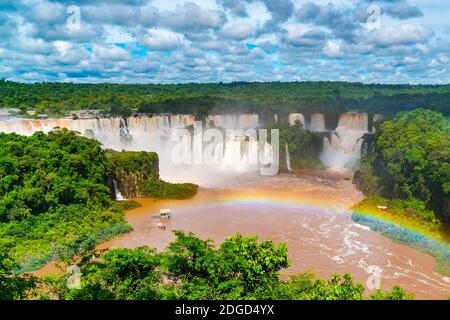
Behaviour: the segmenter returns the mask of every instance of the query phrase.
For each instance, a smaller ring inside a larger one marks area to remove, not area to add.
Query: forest
[[[378,126],[374,137],[367,137],[370,152],[362,158],[355,176],[355,183],[368,195],[403,200],[404,209],[408,211],[410,216],[419,218],[425,222],[450,224],[450,120],[439,113],[423,109],[417,109],[411,112],[400,113],[392,119],[386,120]]]
[[[450,120],[439,113],[424,109],[417,109],[411,112],[400,113],[393,118],[378,124],[375,135],[366,135],[365,140],[368,152],[361,160],[357,166],[353,181],[356,185],[367,197],[360,203],[354,206],[354,221],[364,221],[373,229],[379,229],[387,236],[432,255],[436,258],[437,264],[435,270],[445,275],[450,275],[450,261],[448,257],[448,245],[450,238]],[[381,226],[379,222],[371,223],[357,212],[365,212],[377,217],[393,222],[392,226]],[[428,242],[421,236],[412,236],[396,226],[411,229],[438,241],[434,243]],[[378,206],[384,206],[388,209],[383,212],[378,211]]]
[[[0,133],[0,252],[7,254],[18,263],[16,271],[29,271],[41,267],[48,261],[76,255],[81,250],[89,248],[114,236],[131,230],[124,217],[124,210],[133,207],[137,203],[113,201],[114,195],[111,178],[115,176],[113,171],[124,172],[124,166],[142,178],[138,181],[145,186],[143,196],[150,195],[156,198],[185,198],[194,196],[198,187],[192,184],[172,184],[159,179],[158,156],[154,153],[138,152],[118,152],[111,156],[111,151],[104,150],[98,141],[82,137],[75,132],[64,129],[56,129],[46,134],[38,132],[29,137],[12,134]],[[133,185],[129,183],[124,186],[133,190]],[[123,184],[124,180],[119,179],[119,184]]]
[[[314,112],[323,112],[328,119],[337,118],[342,112],[355,110],[392,115],[400,111],[406,111],[421,107],[426,107],[449,116],[450,85],[397,85],[367,84],[348,82],[258,82],[248,83],[244,82],[199,84],[195,83],[179,84],[84,84],[62,83],[35,83],[31,84],[0,80],[0,107],[19,109],[19,114],[26,115],[28,111],[33,110],[38,114],[44,114],[48,116],[68,116],[72,110],[95,109],[110,115],[128,116],[134,112],[151,113],[190,113],[201,116],[211,113],[225,113],[258,112],[262,117],[271,118],[274,113],[283,116],[291,112],[301,112],[307,116]]]
[[[155,249],[146,246],[133,249],[118,248],[97,252],[88,249],[82,253],[78,273],[63,273],[41,279],[27,275],[16,276],[9,269],[14,265],[9,257],[0,255],[0,299],[21,299],[100,300],[162,300],[233,299],[332,300],[360,300],[364,299],[385,300],[400,300],[413,299],[413,296],[396,285],[390,292],[379,289],[369,294],[364,294],[364,288],[362,284],[353,280],[350,274],[334,274],[330,280],[321,279],[312,273],[299,273],[284,281],[280,276],[280,270],[289,266],[287,244],[275,244],[271,241],[260,242],[257,237],[245,237],[239,234],[229,237],[217,248],[212,241],[199,239],[193,234],[175,230],[176,240],[169,244],[166,250],[157,253]]]

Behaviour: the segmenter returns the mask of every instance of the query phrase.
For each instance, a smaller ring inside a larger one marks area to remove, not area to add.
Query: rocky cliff
[[[111,189],[112,196],[115,197],[117,191],[126,198],[135,198],[144,196],[141,189],[144,182],[154,179],[159,180],[159,162],[158,155],[153,152],[136,152],[126,151],[118,152],[108,150],[109,168],[109,177],[107,183]],[[114,181],[116,181],[116,185],[119,190],[115,190]]]

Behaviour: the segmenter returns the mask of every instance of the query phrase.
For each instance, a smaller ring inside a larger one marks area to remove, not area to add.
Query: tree
[[[199,239],[191,233],[187,234],[181,231],[175,231],[176,239],[163,251],[159,253],[148,247],[132,249],[112,249],[96,254],[96,258],[92,259],[92,253],[86,254],[79,265],[81,272],[81,289],[68,289],[66,285],[68,275],[64,274],[56,278],[51,278],[44,280],[52,295],[60,299],[197,299],[294,299],[323,300],[362,300],[364,288],[361,283],[355,283],[350,274],[334,274],[331,280],[320,279],[309,273],[301,273],[294,276],[289,280],[280,280],[279,270],[289,267],[286,244],[275,244],[271,241],[258,242],[257,237],[245,237],[239,234],[228,238],[216,249],[212,241]],[[405,292],[398,288],[391,293],[379,290],[374,298],[381,299],[401,299],[406,298]]]
[[[424,212],[424,206],[434,211],[436,215],[446,223],[450,223],[450,166],[450,121],[441,114],[426,109],[418,109],[410,112],[398,114],[395,118],[385,121],[380,125],[375,138],[375,150],[362,159],[359,172],[357,176],[358,183],[367,193],[376,192],[388,198],[401,199],[407,200],[412,210],[418,213]]]
[[[37,278],[33,276],[26,274],[20,275],[16,275],[13,271],[19,269],[19,266],[10,258],[8,254],[2,253],[4,254],[0,254],[0,300],[13,300],[26,298],[30,291],[37,287]]]

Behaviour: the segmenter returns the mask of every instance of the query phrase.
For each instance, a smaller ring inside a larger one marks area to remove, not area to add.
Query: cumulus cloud
[[[225,27],[223,33],[225,37],[236,40],[243,40],[248,38],[252,36],[253,32],[253,28],[251,24],[244,22],[240,22],[242,23],[235,23]]]
[[[342,55],[341,48],[339,44],[333,41],[327,41],[326,45],[323,51],[325,55],[332,58],[336,58],[341,56]]]
[[[288,25],[286,28],[286,33],[283,38],[289,44],[295,47],[306,47],[322,45],[326,37],[326,34],[323,29],[315,27],[305,27],[301,25]]]
[[[400,45],[404,45],[420,43],[426,42],[433,35],[433,31],[429,28],[425,26],[421,25],[407,24],[400,24],[402,25],[388,26],[374,31],[370,38],[370,42],[374,44],[379,46]]]
[[[322,26],[329,28],[334,37],[342,39],[349,42],[354,42],[358,34],[358,29],[360,26],[360,22],[355,18],[354,9],[347,7],[339,7],[331,3],[324,5],[318,5],[312,2],[308,2],[300,7],[296,13],[297,21]]]
[[[445,16],[450,7],[443,4],[437,9],[418,0],[412,4],[407,0],[382,0],[375,3],[381,7],[381,29],[367,30],[368,6],[374,2],[370,0],[344,0],[336,3],[290,0],[180,0],[175,3],[158,0],[22,0],[14,1],[0,0],[0,71],[6,79],[25,81],[129,82],[245,81],[298,80],[351,80],[377,82],[445,82],[450,80],[447,72],[450,48],[446,21],[434,17]],[[79,5],[81,16],[80,28],[68,28],[69,5]]]
[[[226,21],[226,16],[221,10],[210,10],[201,8],[199,5],[191,2],[187,2],[182,5],[177,6],[175,10],[162,11],[157,18],[159,23],[164,26],[180,32],[193,31],[201,32],[208,29],[219,29]]]
[[[160,29],[149,29],[143,37],[140,37],[139,42],[147,48],[153,50],[172,50],[182,45],[182,40],[181,35],[172,31],[168,30]]]
[[[385,11],[388,15],[401,19],[406,19],[415,17],[419,17],[423,16],[423,12],[416,6],[409,5],[406,1],[402,1],[389,6],[385,7]]]
[[[241,0],[218,0],[218,4],[222,7],[230,11],[233,15],[243,17],[247,16],[246,6],[246,2],[250,2],[251,1]]]

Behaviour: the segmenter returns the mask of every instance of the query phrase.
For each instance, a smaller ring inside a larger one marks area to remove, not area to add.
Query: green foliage
[[[47,135],[39,132],[30,137],[21,136],[14,134],[0,134],[0,221],[6,221],[21,220],[30,216],[54,210],[61,205],[81,204],[105,206],[109,205],[109,188],[103,184],[106,177],[107,159],[98,142],[80,137],[75,133],[64,129],[51,132]]]
[[[365,195],[379,195],[382,193],[382,189],[380,181],[380,177],[376,174],[374,166],[374,162],[376,158],[376,153],[370,153],[363,157],[361,161],[357,164],[355,173],[353,178],[353,182],[357,185],[358,189],[362,191]]]
[[[362,300],[363,296],[364,288],[361,283],[354,283],[351,275],[347,273],[342,276],[338,274],[334,274],[331,280],[317,278],[313,273],[301,273],[291,277],[289,281],[281,281],[276,285],[265,289],[261,294],[261,299],[292,300]]]
[[[171,183],[158,179],[153,179],[142,182],[141,187],[142,193],[144,196],[151,197],[159,199],[187,199],[192,197],[197,194],[198,189],[198,185],[190,183]]]
[[[6,254],[2,253],[0,256],[0,300],[12,300],[23,299],[27,297],[31,290],[35,289],[37,285],[37,279],[33,276],[27,274],[19,275],[15,275],[14,272],[18,267],[14,261]]]
[[[433,232],[441,229],[442,225],[442,221],[438,219],[433,211],[427,209],[425,203],[417,199],[389,199],[377,196],[368,196],[353,208],[354,210],[363,212],[376,210],[377,206],[386,206],[389,214],[395,215],[393,217],[404,218],[412,224],[420,225],[423,228]]]
[[[113,236],[130,230],[123,217],[123,209],[112,205],[109,187],[105,186],[108,170],[108,161],[105,153],[98,142],[81,137],[73,132],[63,129],[44,134],[39,132],[30,137],[21,136],[14,134],[0,134],[0,252],[9,252],[12,257],[19,262],[18,270],[31,270],[41,266],[52,258],[73,255]]]
[[[228,238],[216,249],[213,242],[201,240],[191,233],[187,234],[176,230],[176,240],[170,244],[165,251],[158,253],[153,249],[146,247],[131,249],[113,249],[100,253],[96,259],[84,258],[79,265],[81,272],[81,289],[70,289],[66,288],[67,274],[44,279],[50,293],[39,296],[46,299],[50,297],[61,299],[232,299],[286,299],[331,300],[363,300],[363,286],[359,283],[355,283],[349,273],[342,276],[335,274],[331,280],[320,279],[309,273],[301,273],[286,281],[279,279],[279,271],[289,266],[287,248],[285,244],[275,244],[271,241],[259,242],[256,237],[244,237],[239,234]],[[378,299],[401,299],[410,298],[401,288],[395,288],[392,292],[379,291],[372,297]]]
[[[211,241],[203,241],[197,238],[192,234],[186,235],[182,232],[176,231],[177,240],[169,245],[164,258],[169,274],[177,280],[181,280],[181,285],[177,287],[180,293],[179,299],[240,299],[252,297],[256,289],[262,286],[265,287],[278,280],[278,270],[288,267],[287,248],[285,244],[275,245],[270,241],[265,241],[258,245],[256,236],[246,238],[239,234],[224,241],[216,251]]]
[[[148,179],[159,179],[159,162],[158,155],[153,152],[137,152],[127,151],[117,152],[112,150],[108,150],[107,155],[109,163],[109,171],[112,176],[118,176],[121,174],[129,172],[138,172],[142,173]]]
[[[398,286],[394,286],[391,292],[387,292],[380,289],[378,290],[374,293],[369,296],[373,300],[413,300],[414,296],[411,294],[409,294],[402,289]]]
[[[97,109],[109,114],[127,116],[133,111],[152,113],[187,113],[201,115],[209,113],[252,112],[257,111],[268,116],[277,113],[283,116],[290,112],[302,112],[306,114],[321,112],[330,117],[334,117],[343,112],[357,109],[375,113],[392,114],[399,111],[405,111],[425,106],[436,111],[449,114],[448,102],[450,97],[450,85],[390,85],[341,82],[288,82],[252,83],[236,82],[232,83],[184,84],[84,84],[62,83],[38,83],[28,84],[0,80],[0,107],[19,108],[22,112],[34,109],[38,114],[59,115],[67,115],[71,110],[90,109]]]
[[[288,145],[291,167],[293,169],[309,169],[324,168],[319,159],[323,143],[323,134],[304,130],[298,122],[296,125],[292,126],[280,124],[274,124],[266,127],[266,129],[279,129],[280,163],[280,168],[283,170],[287,170],[285,146]]]
[[[408,113],[401,113],[393,119],[383,122],[379,127],[375,139],[375,148],[374,153],[367,156],[362,159],[359,172],[355,181],[369,194],[378,194],[389,198],[400,199],[408,199],[407,203],[403,202],[426,220],[433,220],[432,215],[423,208],[422,203],[426,205],[427,209],[432,209],[445,223],[450,223],[450,121],[439,113],[422,109],[418,109]]]

